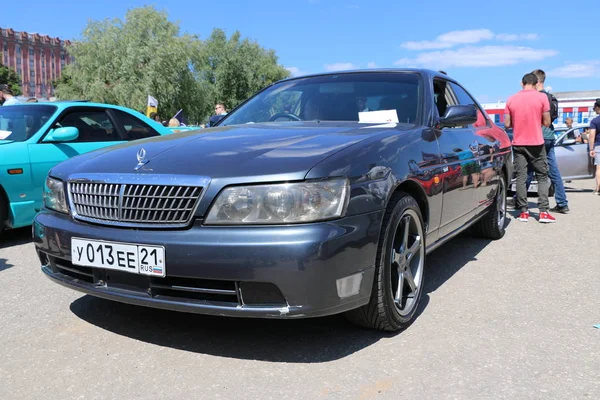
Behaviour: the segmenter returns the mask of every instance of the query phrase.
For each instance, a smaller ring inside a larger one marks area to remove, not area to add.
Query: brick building
[[[2,64],[15,70],[21,76],[21,86],[24,97],[48,98],[54,95],[53,81],[60,77],[65,65],[70,64],[73,60],[64,49],[70,42],[35,33],[19,32],[9,28],[0,28],[0,48],[2,52],[0,59]]]

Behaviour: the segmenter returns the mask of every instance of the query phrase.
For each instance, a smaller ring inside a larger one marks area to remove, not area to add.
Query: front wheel
[[[368,304],[346,314],[349,320],[364,327],[385,331],[397,331],[406,328],[414,319],[422,293],[424,281],[425,249],[424,222],[418,205],[414,198],[405,193],[399,192],[393,198],[384,216],[377,254],[375,276],[370,300]]]
[[[504,176],[500,175],[496,195],[494,201],[490,207],[488,213],[484,216],[471,228],[470,232],[475,236],[495,240],[502,238],[505,233],[506,211],[507,207],[506,184]]]
[[[8,205],[7,204],[6,205],[3,197],[0,193],[0,234],[1,236],[4,229],[7,218],[8,212],[7,214],[7,209]]]

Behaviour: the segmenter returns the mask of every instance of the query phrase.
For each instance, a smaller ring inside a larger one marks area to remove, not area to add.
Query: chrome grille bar
[[[133,226],[166,227],[184,226],[189,223],[197,206],[203,187],[176,185],[134,184],[69,182],[69,197],[74,217],[78,219],[114,225]]]

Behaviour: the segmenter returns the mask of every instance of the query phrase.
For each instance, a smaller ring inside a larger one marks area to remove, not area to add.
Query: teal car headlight
[[[69,212],[66,200],[64,188],[64,183],[60,180],[51,177],[47,177],[44,189],[43,198],[44,206],[55,211],[68,214]]]
[[[278,184],[243,186],[227,188],[221,192],[212,207],[204,223],[211,225],[277,224],[321,221],[341,217],[345,210],[349,193],[349,184],[347,179],[335,179],[326,181]]]

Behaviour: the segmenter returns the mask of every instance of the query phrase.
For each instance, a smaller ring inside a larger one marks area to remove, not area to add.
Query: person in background
[[[216,125],[223,117],[223,116],[227,115],[227,111],[223,102],[217,102],[215,106],[215,115],[211,116],[209,119],[209,125],[212,126]]]
[[[588,144],[589,142],[589,127],[587,127],[586,129],[585,127],[583,134],[582,132],[581,136],[583,143]]]
[[[532,73],[526,73],[522,79],[522,90],[509,98],[506,103],[505,114],[505,129],[513,128],[513,150],[515,162],[517,199],[516,208],[521,211],[518,220],[526,223],[529,219],[529,215],[526,184],[527,176],[527,166],[532,165],[538,179],[538,193],[539,221],[543,223],[555,223],[555,218],[548,213],[549,205],[548,196],[549,188],[548,169],[544,138],[542,131],[542,125],[548,128],[551,124],[549,98],[544,94],[537,91],[536,86],[538,82],[537,76]]]
[[[598,115],[591,121],[590,126],[588,141],[590,150],[589,153],[590,157],[594,160],[594,164],[596,168],[595,177],[596,183],[596,187],[593,193],[600,196],[600,98],[595,100],[593,109]]]
[[[222,102],[220,102],[215,105],[215,115],[226,115],[227,113],[225,106]]]
[[[572,137],[579,143],[583,142],[582,141],[581,135],[581,131],[578,129],[574,129],[572,132]],[[569,117],[564,121],[567,127],[568,131],[569,130],[573,128],[573,119]]]
[[[173,118],[169,120],[168,127],[179,127],[180,125],[179,119]]]
[[[561,174],[559,170],[554,148],[555,136],[553,124],[551,123],[549,127],[542,126],[543,135],[547,161],[548,165],[548,174],[551,182],[555,188],[555,193],[554,197],[557,205],[549,211],[565,214],[569,212],[568,201]],[[551,121],[558,117],[558,102],[554,96],[544,90],[544,86],[546,75],[544,71],[540,69],[536,69],[532,73],[537,77],[538,81],[536,88],[539,92],[545,95],[548,99],[550,110]],[[532,174],[529,178],[529,182],[531,182]],[[572,127],[572,118],[570,123]]]
[[[15,97],[14,97],[13,93],[9,85],[7,84],[0,84],[0,102],[1,102],[3,106],[16,105],[22,103]]]
[[[149,116],[149,118],[157,122],[161,123],[161,121],[157,113],[155,112],[151,112]]]

